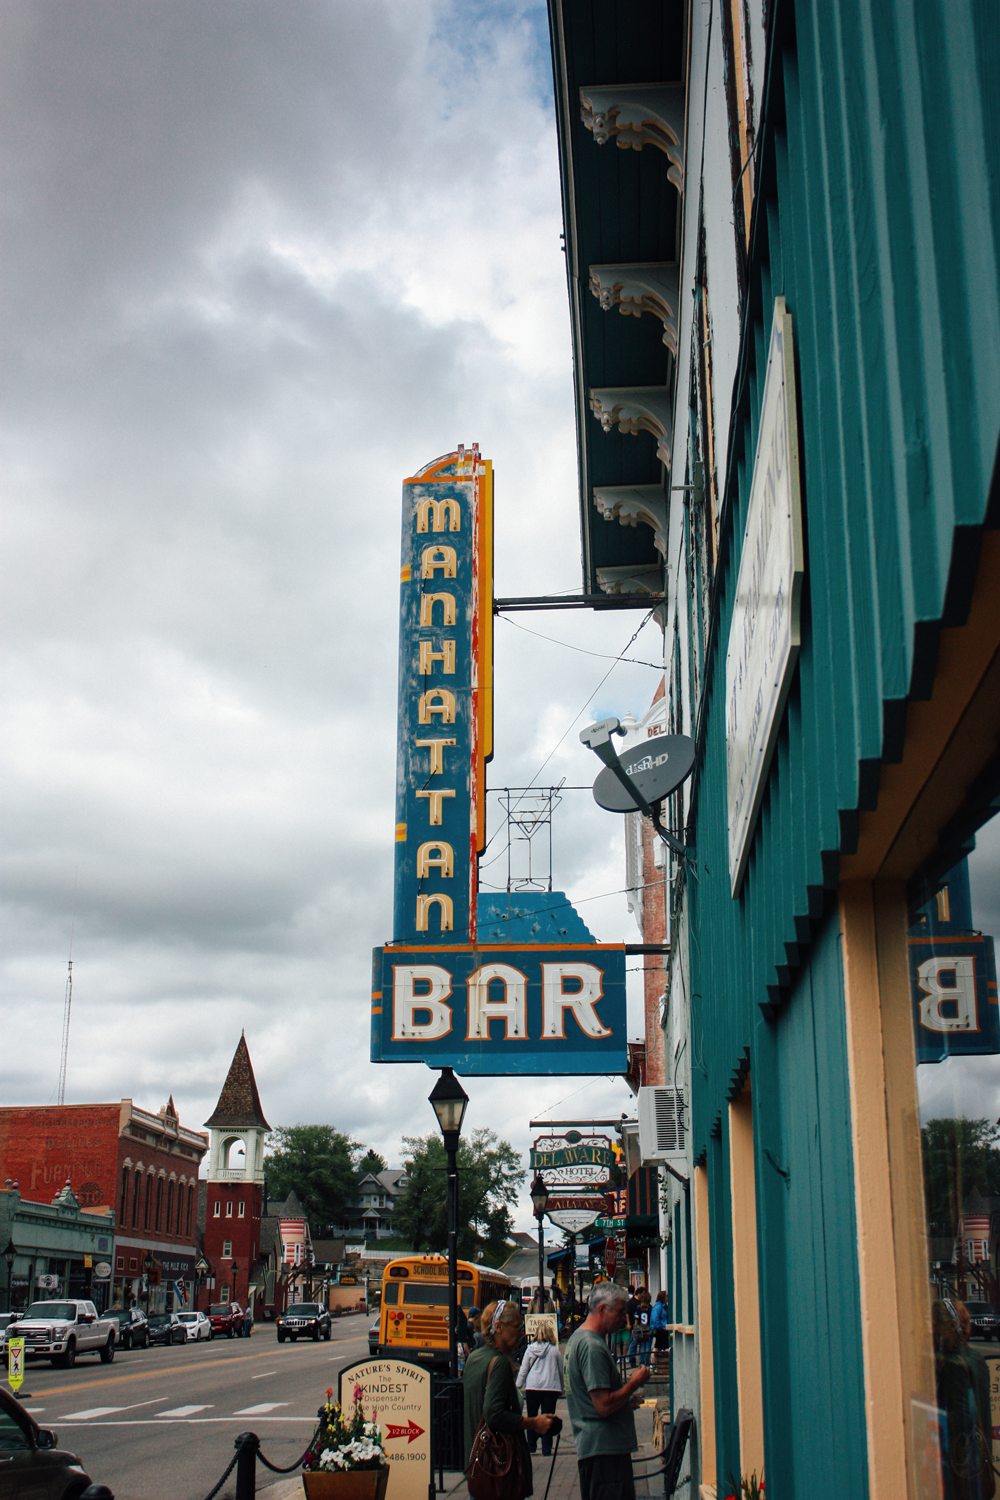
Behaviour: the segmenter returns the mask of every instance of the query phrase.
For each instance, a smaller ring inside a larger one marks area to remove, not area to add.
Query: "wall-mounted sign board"
[[[776,298],[759,430],[726,657],[726,739],[729,865],[733,897],[738,892],[745,869],[770,764],[800,646],[799,605],[805,567],[801,510],[799,450],[792,321],[783,297]]]
[[[626,1065],[625,945],[453,946],[433,949],[408,943],[373,950],[371,1058],[372,1062],[424,1062],[431,1066],[451,1066],[462,1075],[623,1073]],[[568,1147],[569,1152],[588,1152],[598,1148]]]

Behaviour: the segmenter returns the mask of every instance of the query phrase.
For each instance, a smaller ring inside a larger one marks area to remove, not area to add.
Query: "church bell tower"
[[[264,1141],[270,1127],[263,1113],[245,1037],[241,1036],[215,1110],[205,1124],[210,1133],[204,1253],[213,1270],[215,1286],[205,1290],[208,1303],[236,1301],[245,1308],[249,1288],[263,1289],[258,1265],[264,1176],[263,1163]]]

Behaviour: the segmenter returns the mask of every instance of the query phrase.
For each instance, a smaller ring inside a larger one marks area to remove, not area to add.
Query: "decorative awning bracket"
[[[671,164],[667,175],[679,191],[683,191],[683,146],[685,103],[685,87],[683,83],[653,83],[649,84],[586,85],[580,88],[581,116],[584,125],[593,132],[595,143],[602,145],[615,138],[619,147],[640,150],[646,145],[656,146],[666,154]]]
[[[658,317],[664,324],[663,341],[676,359],[678,334],[677,319],[679,292],[679,269],[676,262],[652,262],[590,266],[590,291],[598,298],[602,309],[609,311],[616,306],[623,315],[641,316],[645,312]]]

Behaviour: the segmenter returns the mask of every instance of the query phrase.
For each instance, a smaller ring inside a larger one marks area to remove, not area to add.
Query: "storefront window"
[[[908,933],[909,974],[915,1026],[937,1409],[923,1413],[927,1451],[939,1448],[944,1500],[989,1500],[995,1493],[994,1463],[1000,1455],[1000,1285],[997,1278],[1000,1237],[1000,1037],[994,938],[1000,931],[1000,815],[977,831],[974,849],[944,874],[929,880],[916,892]]]

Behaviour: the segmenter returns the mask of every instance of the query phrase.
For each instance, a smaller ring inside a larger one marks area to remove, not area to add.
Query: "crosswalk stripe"
[[[284,1402],[267,1402],[238,1410],[233,1414],[238,1416],[259,1415],[266,1413],[282,1406],[286,1406],[290,1403]]]
[[[101,1417],[119,1412],[127,1408],[119,1406],[110,1406],[108,1407],[98,1407],[69,1413],[61,1420],[65,1421],[76,1420],[84,1420]]]
[[[209,1409],[212,1404],[205,1404],[201,1405],[187,1405],[155,1414],[157,1419],[165,1417],[186,1417],[194,1413]]]

